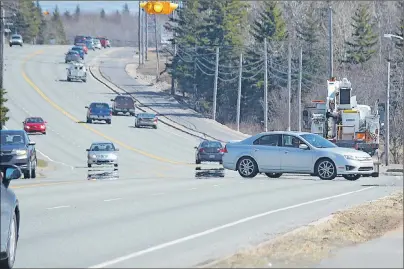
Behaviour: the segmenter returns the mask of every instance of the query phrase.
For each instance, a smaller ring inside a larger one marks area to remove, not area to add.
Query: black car
[[[202,162],[218,162],[222,165],[222,159],[224,150],[222,145],[220,142],[216,141],[210,141],[206,140],[202,142],[201,142],[198,147],[195,147],[196,151],[195,156],[196,160],[195,162],[196,164],[200,164]]]
[[[20,211],[18,199],[13,191],[8,188],[11,180],[17,179],[21,177],[21,170],[16,166],[0,165],[1,195],[1,236],[0,259],[0,268],[8,269],[13,268],[15,260],[18,240],[19,236],[20,218]]]
[[[78,51],[72,50],[68,51],[65,55],[65,63],[74,62],[80,62],[81,58],[81,57]]]
[[[23,130],[1,130],[0,133],[0,165],[15,165],[19,167],[22,171],[24,175],[24,178],[35,178],[36,176],[37,159],[35,146],[35,142],[31,141],[27,133]]]

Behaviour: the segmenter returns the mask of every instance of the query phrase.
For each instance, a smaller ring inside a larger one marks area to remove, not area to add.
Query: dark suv
[[[133,116],[135,115],[135,107],[134,100],[129,96],[124,96],[118,95],[120,96],[116,96],[115,99],[111,99],[112,103],[113,101],[112,108],[112,113],[113,115],[117,115],[119,113],[127,114],[128,113]]]
[[[24,130],[0,130],[1,137],[0,154],[0,165],[14,165],[19,167],[23,173],[25,178],[35,178],[36,176],[37,159],[35,146],[35,142],[30,141],[29,137]]]

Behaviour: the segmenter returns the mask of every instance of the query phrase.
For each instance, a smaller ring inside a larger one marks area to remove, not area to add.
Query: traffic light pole
[[[142,10],[139,4],[138,17],[138,45],[139,67],[141,64],[141,10]]]
[[[264,42],[264,120],[265,132],[269,131],[268,130],[268,61],[267,44],[267,40],[265,37]]]
[[[156,50],[156,81],[160,80],[159,79],[159,75],[160,71],[159,64],[159,55],[158,40],[158,36],[157,31],[158,27],[157,26],[158,22],[156,14],[155,16],[154,14],[155,18],[155,34]]]
[[[219,47],[216,47],[216,58],[215,73],[214,84],[213,101],[213,120],[216,120],[216,116],[217,98],[218,75],[219,63]]]
[[[4,27],[5,27],[4,21],[5,13],[3,6],[3,1],[0,1],[0,17],[1,15],[0,22],[0,62],[1,60],[0,67],[0,89],[3,89],[4,69],[4,44],[5,40],[4,39],[5,31]]]
[[[146,12],[145,17],[145,60],[148,61],[148,15]]]
[[[237,105],[237,131],[240,131],[240,123],[241,105],[241,100],[242,82],[242,68],[243,64],[242,63],[243,59],[243,55],[241,52],[240,56],[239,65],[239,70],[238,87]]]

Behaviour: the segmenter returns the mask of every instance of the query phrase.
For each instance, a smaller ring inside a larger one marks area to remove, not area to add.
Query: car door
[[[313,156],[313,152],[310,148],[306,149],[300,149],[298,144],[305,144],[309,146],[298,137],[294,135],[288,135],[284,134],[282,137],[282,145],[280,148],[281,170],[284,172],[302,172],[306,173],[312,171]],[[292,142],[296,141],[296,143]]]
[[[281,142],[281,136],[278,134],[271,134],[267,135],[264,135],[259,138],[253,142],[253,149],[252,154],[258,165],[260,173],[261,172],[279,171],[281,168],[281,162],[279,156],[279,152],[280,148],[279,146]]]
[[[1,242],[2,250],[7,245],[7,241],[9,236],[9,227],[11,219],[12,209],[11,197],[10,196],[7,189],[4,185],[2,181],[3,180],[0,175],[1,181],[0,183],[1,187],[1,218]]]

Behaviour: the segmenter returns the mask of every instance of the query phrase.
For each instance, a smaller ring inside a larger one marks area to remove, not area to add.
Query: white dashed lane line
[[[120,200],[123,198],[111,198],[113,199],[108,199],[104,200],[104,202],[108,202]]]
[[[49,210],[57,209],[68,208],[71,206],[67,205],[65,206],[59,206],[47,208]]]

